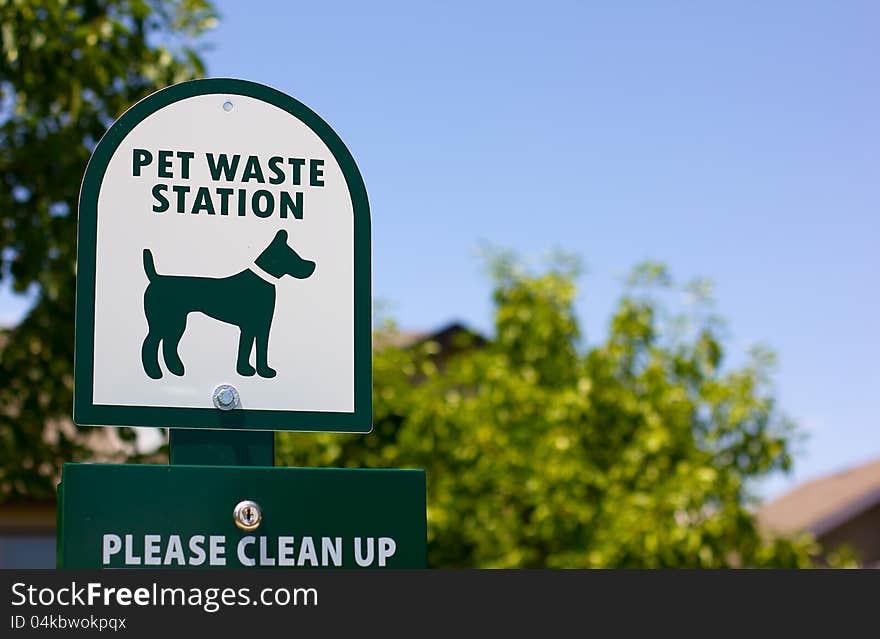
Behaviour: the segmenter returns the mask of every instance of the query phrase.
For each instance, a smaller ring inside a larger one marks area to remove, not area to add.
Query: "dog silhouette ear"
[[[288,234],[286,230],[279,230],[276,234],[274,240],[272,241],[281,241],[286,242],[288,237]]]

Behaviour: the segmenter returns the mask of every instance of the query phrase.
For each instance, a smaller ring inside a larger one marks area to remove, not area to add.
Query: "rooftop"
[[[880,458],[873,461],[830,475],[807,482],[778,498],[767,503],[759,510],[758,519],[764,529],[781,533],[790,533],[800,531],[809,531],[816,535],[821,536],[852,518],[880,503]]]

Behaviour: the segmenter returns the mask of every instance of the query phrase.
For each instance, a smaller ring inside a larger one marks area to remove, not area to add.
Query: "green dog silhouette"
[[[300,257],[287,243],[287,232],[280,229],[265,250],[256,258],[254,266],[229,277],[221,278],[162,275],[157,273],[151,251],[146,247],[143,252],[144,269],[149,281],[144,296],[144,310],[149,329],[142,346],[142,362],[145,373],[152,379],[161,379],[162,373],[158,359],[158,350],[161,341],[166,368],[174,375],[182,376],[185,370],[177,349],[186,327],[189,312],[200,312],[219,321],[239,326],[240,332],[236,368],[239,375],[272,378],[277,372],[268,365],[268,341],[275,308],[275,281],[285,275],[290,275],[298,279],[307,279],[315,270],[315,263]],[[256,343],[256,370],[249,362],[254,343]]]

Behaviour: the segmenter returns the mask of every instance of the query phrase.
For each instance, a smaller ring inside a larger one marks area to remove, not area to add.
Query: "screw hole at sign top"
[[[227,100],[223,103],[222,108],[223,106],[224,111],[229,112],[233,109],[233,104],[232,102]]]

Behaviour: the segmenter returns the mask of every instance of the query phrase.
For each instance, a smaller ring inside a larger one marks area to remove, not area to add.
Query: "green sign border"
[[[75,332],[73,421],[80,425],[131,426],[155,426],[179,428],[316,431],[368,433],[372,428],[371,295],[371,245],[369,204],[364,182],[352,156],[342,141],[329,125],[310,109],[290,96],[264,85],[236,79],[217,78],[188,81],[163,89],[141,100],[122,115],[100,140],[87,166],[80,194],[79,205]],[[222,96],[243,95],[269,103],[291,114],[313,130],[329,148],[345,177],[353,205],[354,225],[354,413],[242,409],[226,411],[209,408],[151,407],[119,405],[94,405],[93,400],[93,384],[97,209],[100,188],[108,165],[115,151],[134,127],[161,108],[190,97],[214,94]]]

